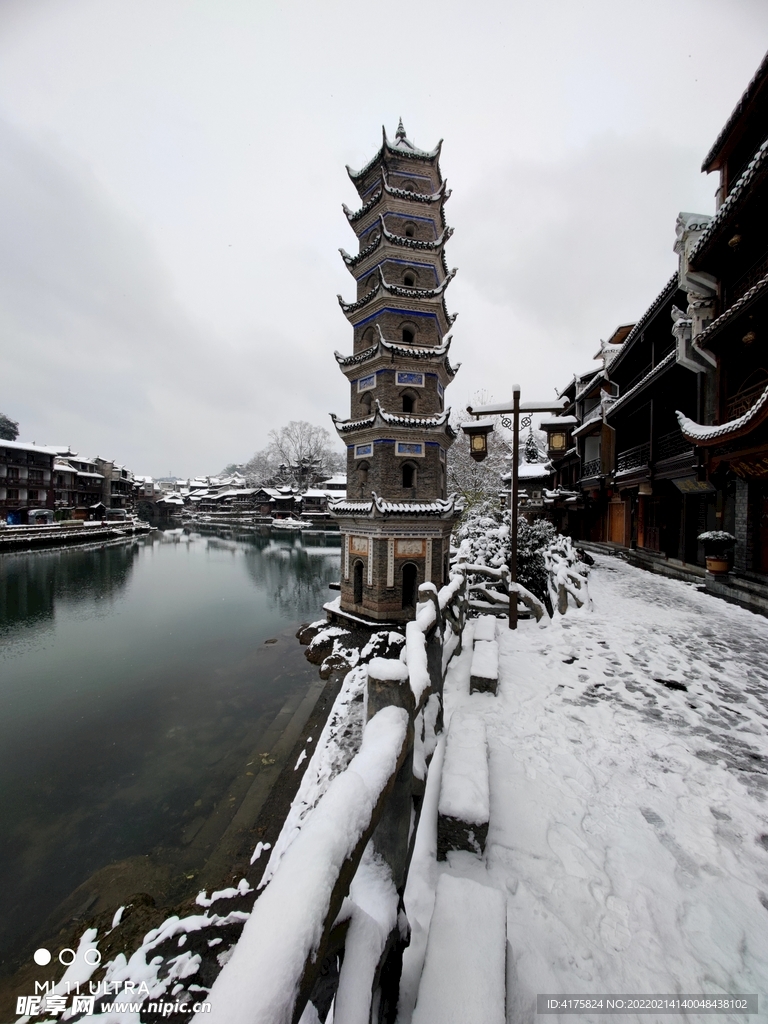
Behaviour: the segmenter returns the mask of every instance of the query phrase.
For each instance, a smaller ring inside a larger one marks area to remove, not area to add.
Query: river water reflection
[[[0,556],[0,823],[0,961],[5,965],[39,935],[40,928],[63,925],[134,884],[133,891],[160,889],[170,898],[193,885],[201,854],[194,846],[194,834],[221,800],[266,721],[271,721],[292,693],[304,692],[317,675],[293,636],[299,622],[317,618],[329,597],[328,583],[339,576],[339,534],[288,535],[207,533],[168,530],[123,545]],[[78,887],[95,876],[103,879],[103,901],[77,906]]]

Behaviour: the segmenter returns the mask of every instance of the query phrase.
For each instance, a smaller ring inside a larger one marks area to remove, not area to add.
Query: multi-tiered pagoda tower
[[[357,286],[356,302],[347,303],[339,296],[340,306],[353,327],[353,355],[335,357],[350,384],[351,409],[349,420],[332,419],[347,448],[347,497],[331,508],[342,533],[341,610],[376,622],[412,619],[419,585],[428,581],[440,586],[447,580],[450,532],[457,514],[455,498],[446,494],[446,453],[455,438],[444,403],[444,391],[458,370],[449,364],[450,328],[456,316],[447,313],[443,293],[457,271],[447,269],[443,247],[453,231],[445,222],[444,204],[450,194],[439,168],[440,143],[431,153],[419,150],[408,140],[401,120],[393,143],[384,134],[381,149],[360,172],[346,168],[363,204],[356,212],[343,208],[360,246],[356,255],[340,252]]]

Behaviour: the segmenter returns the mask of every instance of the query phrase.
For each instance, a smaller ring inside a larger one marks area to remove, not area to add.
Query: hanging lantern
[[[475,461],[480,462],[484,460],[488,453],[488,448],[487,439],[488,435],[494,428],[494,421],[490,419],[465,422],[461,425],[461,429],[469,437],[470,455]]]

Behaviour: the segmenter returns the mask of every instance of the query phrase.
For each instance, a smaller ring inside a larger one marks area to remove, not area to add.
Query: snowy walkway
[[[589,580],[594,609],[590,614],[570,613],[544,630],[527,620],[516,633],[500,633],[500,696],[468,693],[469,650],[453,662],[446,685],[446,717],[459,707],[475,709],[486,718],[491,770],[491,816],[485,860],[466,853],[449,854],[448,865],[434,862],[434,835],[426,828],[419,838],[406,900],[414,941],[406,954],[399,1024],[408,1024],[416,994],[437,876],[446,870],[507,892],[509,956],[507,1020],[534,1021],[536,993],[760,993],[760,1017],[717,1017],[713,1020],[768,1020],[768,620],[699,593],[690,585],[646,573],[614,558],[599,557]],[[631,1018],[650,1024],[656,1015]]]

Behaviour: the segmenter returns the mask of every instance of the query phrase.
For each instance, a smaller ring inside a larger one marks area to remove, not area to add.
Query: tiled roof
[[[389,141],[386,134],[386,129],[382,126],[382,146],[370,161],[360,171],[354,171],[347,165],[347,171],[353,182],[359,181],[375,164],[387,152],[400,157],[424,160],[431,162],[439,157],[442,144],[442,139],[433,151],[424,151],[417,148],[406,138],[400,139],[394,144]],[[397,144],[401,142],[405,144]]]
[[[675,271],[671,278],[627,335],[622,345],[622,352],[617,355],[612,363],[612,369],[615,369],[615,365],[621,360],[622,356],[629,348],[635,338],[643,332],[650,321],[668,299],[672,297],[679,287],[678,271]]]
[[[711,323],[695,340],[697,346],[700,347],[707,342],[732,320],[745,308],[768,289],[768,276],[767,274]]]
[[[761,145],[741,176],[706,228],[701,235],[689,256],[689,262],[692,266],[697,258],[701,257],[709,244],[723,225],[737,210],[750,185],[758,175],[768,167],[768,137]]]
[[[768,386],[753,405],[753,406],[739,417],[735,419],[719,425],[709,425],[699,424],[685,416],[682,412],[677,410],[676,414],[681,431],[688,440],[699,446],[708,446],[725,441],[732,440],[750,432],[768,417]]]
[[[380,497],[372,491],[372,501],[350,501],[344,498],[337,501],[329,500],[329,510],[334,516],[341,517],[363,516],[373,518],[378,515],[385,516],[430,516],[446,519],[452,518],[463,508],[457,494],[453,494],[448,498],[429,501],[395,502]]]
[[[626,393],[615,400],[606,411],[606,416],[610,417],[625,403],[636,393],[644,387],[657,376],[658,376],[670,365],[676,360],[676,350],[673,350],[665,357],[631,388]]]
[[[763,59],[756,72],[733,111],[729,117],[703,162],[701,168],[702,172],[708,172],[711,166],[716,160],[739,119],[768,73],[768,52]]]

